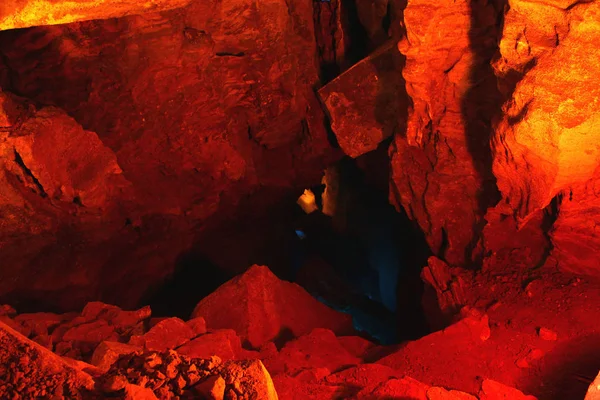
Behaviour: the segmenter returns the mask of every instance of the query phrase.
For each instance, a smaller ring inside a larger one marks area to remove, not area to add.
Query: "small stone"
[[[206,380],[195,386],[195,390],[202,395],[207,399],[212,400],[223,400],[225,395],[225,391],[226,385],[225,381],[220,375],[216,375],[208,378]]]
[[[123,376],[119,375],[115,376],[112,376],[108,378],[105,382],[103,386],[103,389],[108,392],[115,392],[125,388],[128,383],[127,379]]]

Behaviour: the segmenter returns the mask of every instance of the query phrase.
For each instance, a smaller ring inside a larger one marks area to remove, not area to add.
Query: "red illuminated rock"
[[[367,356],[370,352],[376,348],[375,344],[363,338],[356,336],[342,336],[337,338],[338,342],[351,354],[359,358],[363,358]]]
[[[351,317],[333,310],[319,302],[298,285],[278,279],[266,266],[253,266],[245,273],[227,282],[199,303],[194,310],[192,317],[203,316],[209,329],[224,328],[235,330],[242,340],[257,348],[267,342],[278,338],[281,333],[287,331],[297,337],[309,333],[315,328],[327,328],[339,334],[352,332]]]
[[[85,20],[115,18],[151,11],[153,12],[162,11],[185,6],[189,4],[190,0],[159,0],[145,1],[99,0],[91,1],[79,0],[66,2],[38,0],[5,0],[0,6],[0,30],[23,28],[34,26],[63,24]]]
[[[223,360],[229,360],[236,359],[242,348],[240,340],[235,331],[228,329],[223,329],[208,333],[200,336],[177,348],[178,353],[194,358],[208,358],[216,356]]]
[[[361,61],[319,90],[319,95],[327,108],[330,117],[332,129],[342,150],[348,155],[354,158],[377,148],[380,142],[391,136],[396,131],[400,132],[405,129],[402,116],[409,100],[403,96],[404,88],[404,82],[400,73],[403,59],[394,41],[390,41],[379,49]]]
[[[462,271],[458,268],[452,268],[436,257],[433,256],[428,259],[428,265],[422,269],[421,277],[426,284],[428,289],[434,290],[437,303],[434,307],[424,304],[426,316],[431,327],[435,330],[441,329],[449,324],[449,323],[466,303],[465,282],[461,275]]]
[[[490,329],[487,315],[478,314],[474,311],[470,311],[471,315],[441,331],[433,333],[418,340],[408,343],[395,352],[376,362],[400,371],[404,374],[424,382],[435,382],[436,386],[460,389],[471,393],[479,389],[474,386],[476,382],[466,382],[456,374],[448,374],[448,364],[438,360],[452,360],[452,365],[461,365],[466,369],[476,371],[483,376],[488,376],[492,373],[489,364],[482,361],[485,357],[485,353],[481,350],[486,348],[490,338]]]
[[[600,200],[598,194],[597,188],[600,181],[600,168],[594,172],[594,177],[583,184],[572,185],[570,189],[562,193],[558,216],[553,226],[550,235],[553,247],[551,253],[552,257],[556,259],[561,269],[578,274],[597,276],[599,272],[596,255],[600,248],[600,236],[597,231],[596,226],[599,210],[598,206]]]
[[[200,225],[207,239],[222,231],[222,222],[271,214],[272,205],[316,181],[332,154],[320,104],[314,92],[318,79],[312,2],[271,0],[262,7],[250,0],[226,3],[198,2],[174,11],[0,32],[1,87],[29,97],[33,101],[0,99],[0,211],[2,224],[0,258],[9,268],[0,268],[0,294],[40,301],[56,309],[78,307],[93,299],[101,299],[130,309],[171,273],[179,256],[190,248]],[[205,245],[211,259],[227,268],[238,268],[248,249],[224,254],[219,246]],[[53,3],[36,10],[49,18],[59,18],[47,9],[60,6]],[[23,163],[15,162],[15,146],[4,141],[5,136],[17,144]],[[125,0],[115,12],[115,16],[130,12]],[[51,104],[56,107],[38,110],[34,104]],[[102,8],[114,2],[95,1],[94,5]],[[279,223],[276,215],[264,227]],[[153,2],[158,12],[166,2]],[[253,229],[256,241],[266,240]],[[32,0],[18,4],[41,4]]]
[[[203,317],[199,317],[191,319],[185,323],[191,327],[195,334],[196,335],[201,335],[206,333],[207,332],[206,323]]]
[[[596,16],[600,9],[598,3],[550,2],[533,3],[526,1],[514,1],[506,15],[504,35],[500,44],[501,56],[494,65],[497,74],[505,84],[510,98],[503,108],[504,116],[499,123],[493,140],[494,158],[494,172],[506,204],[521,227],[560,193],[560,211],[551,233],[553,255],[559,262],[559,267],[578,273],[597,274],[597,266],[592,259],[598,244],[593,221],[596,211],[597,197],[594,189],[600,158],[595,126],[599,123],[595,103],[600,94],[594,69],[600,53],[595,44],[600,37]]]
[[[482,387],[478,397],[481,400],[537,400],[535,396],[526,395],[522,392],[514,388],[510,387],[498,382],[491,380],[487,379],[482,382]]]
[[[501,43],[502,62],[496,67],[500,74],[507,74],[514,70],[524,74],[517,84],[510,100],[503,109],[505,115],[498,127],[494,140],[494,173],[498,180],[498,186],[507,202],[511,206],[520,222],[525,221],[536,211],[546,206],[557,193],[579,183],[583,183],[592,177],[600,160],[600,155],[594,135],[590,133],[598,123],[594,102],[599,95],[594,74],[590,74],[590,67],[600,55],[595,43],[599,37],[598,22],[592,16],[598,13],[598,3],[581,4],[568,11],[557,8],[552,2],[535,4],[518,0],[507,16],[511,16]],[[551,25],[540,23],[540,18],[544,21],[552,21]],[[562,95],[565,91],[569,93],[568,99]],[[527,168],[527,174],[522,173],[522,168]],[[527,36],[521,35],[527,29]]]
[[[427,394],[428,386],[409,377],[405,377],[400,379],[389,379],[379,384],[374,388],[369,387],[364,389],[358,393],[357,398],[359,400],[371,400],[385,398],[408,398],[418,400],[428,400]]]
[[[600,374],[599,374],[592,383],[589,388],[587,392],[586,396],[584,400],[596,400],[600,399]]]
[[[378,364],[365,364],[350,368],[328,376],[324,380],[329,384],[334,384],[343,385],[360,388],[369,388],[374,389],[382,382],[395,378],[400,378],[402,375],[398,371],[386,366]]]
[[[315,329],[310,333],[286,344],[275,359],[265,360],[265,364],[271,373],[275,375],[284,372],[289,375],[293,376],[304,369],[311,368],[325,368],[332,372],[336,372],[342,369],[362,363],[362,360],[354,356],[348,352],[341,346],[333,332],[323,329]]]
[[[269,373],[261,361],[257,360],[249,360],[245,361],[230,361],[225,363],[220,373],[223,377],[227,386],[225,390],[225,399],[230,399],[234,398],[230,392],[240,392],[249,398],[269,400],[277,400],[278,396],[271,377]]]
[[[495,202],[496,198],[489,145],[490,121],[499,101],[496,91],[496,80],[488,64],[494,54],[498,33],[497,12],[491,2],[409,0],[403,16],[408,36],[399,43],[400,52],[406,56],[406,65],[402,72],[413,106],[409,109],[406,134],[396,135],[390,151],[395,203],[404,207],[411,218],[416,220],[424,231],[434,254],[453,265],[468,264],[480,257],[481,250],[476,247],[484,222],[482,218],[487,208]]]
[[[155,351],[164,351],[175,348],[187,342],[196,335],[194,330],[182,320],[178,318],[169,318],[161,321],[150,329],[148,332],[141,336],[133,336],[129,343],[136,346],[141,346],[148,350]]]
[[[99,368],[102,372],[106,372],[119,357],[123,355],[137,352],[142,350],[142,347],[118,342],[103,341],[95,350],[91,358],[91,364]]]
[[[83,389],[92,389],[94,385],[92,378],[87,374],[70,366],[57,355],[28,339],[4,324],[0,322],[0,398],[20,398],[24,395],[31,398],[38,398],[60,396],[77,398]]]

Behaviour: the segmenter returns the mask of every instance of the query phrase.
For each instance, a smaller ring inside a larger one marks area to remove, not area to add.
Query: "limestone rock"
[[[208,378],[196,386],[195,390],[209,400],[223,400],[225,392],[226,384],[224,378],[218,375],[216,375]]]
[[[98,19],[116,18],[150,11],[155,12],[186,6],[191,0],[160,0],[132,1],[103,0],[89,1],[81,0],[65,2],[57,2],[42,0],[5,0],[0,6],[0,30],[23,28],[34,26],[45,25],[65,24],[73,22]]]
[[[448,373],[449,367],[447,363],[440,363],[439,360],[452,360],[453,365],[462,365],[475,371],[484,376],[493,374],[492,368],[487,361],[485,350],[490,339],[490,329],[487,315],[479,313],[474,310],[465,310],[463,319],[441,331],[433,333],[415,341],[410,342],[396,351],[380,359],[376,363],[396,369],[411,377],[420,381],[434,381],[438,387],[457,388],[467,392],[474,392],[478,390],[478,386],[464,386],[465,382],[454,373]]]
[[[203,317],[197,317],[192,319],[188,321],[186,321],[186,324],[191,327],[195,334],[196,335],[201,335],[206,333],[207,332],[206,323]]]
[[[187,342],[196,335],[190,326],[180,319],[172,317],[161,321],[149,330],[148,332],[141,336],[133,336],[129,343],[135,346],[143,346],[145,349],[153,351],[163,351],[175,348]]]
[[[390,379],[383,382],[374,388],[367,388],[358,393],[357,398],[359,400],[372,400],[384,398],[408,398],[418,400],[428,400],[427,395],[428,386],[420,382],[409,377],[405,377],[400,379]]]
[[[4,96],[9,90],[25,97],[16,101],[0,99],[0,259],[11,268],[0,268],[0,298],[43,302],[53,309],[71,309],[97,298],[130,309],[172,272],[177,260],[193,243],[199,225],[211,220],[200,239],[207,257],[228,269],[239,268],[250,249],[224,253],[207,239],[223,232],[221,223],[258,218],[264,226],[253,227],[254,240],[268,242],[256,229],[265,230],[280,221],[271,208],[298,189],[308,187],[335,155],[328,141],[324,115],[313,87],[319,84],[312,2],[269,0],[259,5],[253,0],[220,3],[196,1],[181,9],[160,12],[167,1],[117,2],[109,0],[63,2],[35,0],[10,0],[0,2],[0,22],[6,12],[28,12],[31,24],[46,23],[37,16],[62,21],[56,10],[79,7],[69,18],[80,19],[91,11],[81,4],[113,12],[111,18],[0,32],[0,80]],[[151,3],[154,11],[115,19],[132,11],[131,4],[140,12]],[[15,162],[15,140],[24,163]],[[187,1],[172,0],[171,7],[182,7]],[[39,104],[53,104],[52,108],[38,109]],[[102,212],[94,212],[94,206],[102,206]],[[274,219],[264,224],[263,215]]]
[[[431,326],[435,329],[440,329],[446,326],[461,309],[466,302],[465,283],[457,269],[449,266],[441,260],[433,256],[428,259],[428,266],[424,267],[421,273],[421,277],[426,284],[435,291],[439,310],[427,310],[426,314],[429,320]],[[433,317],[440,313],[442,313],[438,319]]]
[[[235,330],[242,340],[257,348],[267,342],[275,339],[283,332],[287,330],[297,337],[309,333],[315,328],[327,328],[339,334],[352,331],[350,317],[333,310],[319,302],[298,285],[278,279],[266,266],[253,266],[245,273],[227,282],[199,303],[194,310],[192,317],[201,316],[205,319],[208,327],[212,329],[221,328]]]
[[[135,346],[128,344],[116,342],[104,341],[96,347],[96,348],[91,358],[91,364],[99,368],[102,372],[106,372],[119,357],[123,355],[137,352],[143,349],[139,346]]]
[[[477,244],[484,224],[483,217],[487,208],[497,202],[497,194],[491,169],[491,155],[489,141],[491,133],[490,123],[500,101],[495,78],[488,63],[496,51],[496,42],[499,32],[496,15],[502,10],[495,10],[493,2],[409,0],[403,16],[408,36],[399,43],[400,52],[406,56],[406,65],[402,73],[406,82],[406,90],[414,105],[409,109],[406,134],[397,134],[390,150],[392,158],[392,183],[394,190],[394,202],[405,209],[410,217],[419,223],[434,254],[450,264],[458,266],[472,263],[482,256]]]
[[[443,388],[437,387],[432,387],[427,390],[427,399],[430,400],[479,400],[478,398],[470,394],[464,392],[452,390],[447,390]]]
[[[229,360],[236,359],[242,348],[239,338],[233,330],[227,329],[223,329],[208,333],[200,336],[177,348],[178,353],[194,358],[208,358],[216,356],[223,360]]]
[[[397,48],[394,41],[390,41],[379,49],[346,71],[322,88],[318,92],[328,111],[333,131],[342,150],[351,157],[355,158],[378,147],[379,143],[393,134],[404,130],[404,119],[402,115],[407,106],[408,99],[403,97],[404,83],[401,74],[403,59]]]
[[[269,373],[260,360],[251,360],[249,361],[230,361],[225,363],[221,373],[227,385],[225,391],[227,398],[233,387],[250,398],[269,400],[278,400],[278,395],[274,386],[273,382]]]
[[[360,364],[362,360],[347,352],[340,344],[334,334],[330,331],[323,329],[315,329],[310,333],[288,343],[281,350],[276,358],[265,360],[265,364],[271,373],[276,374],[284,372],[292,376],[306,368],[325,368],[332,372],[336,372],[343,368]]]
[[[600,374],[599,374],[594,381],[593,381],[588,390],[586,396],[584,400],[596,400],[600,399]]]
[[[597,83],[597,62],[600,52],[595,44],[600,37],[597,17],[600,7],[596,2],[577,4],[569,11],[550,2],[535,3],[524,1],[513,1],[509,12],[505,32],[500,46],[503,60],[500,76],[515,69],[521,76],[503,109],[504,115],[499,123],[493,138],[494,161],[493,169],[504,200],[512,209],[521,226],[537,211],[547,206],[558,193],[584,183],[593,177],[600,162],[600,152],[595,128],[600,122],[596,109],[600,93]]]
[[[517,389],[510,387],[496,381],[487,379],[482,382],[482,387],[479,396],[480,400],[537,400],[535,396],[526,395],[522,392]]]
[[[72,397],[76,398],[80,393],[82,389],[93,389],[94,383],[91,376],[70,366],[57,355],[28,339],[1,322],[0,325],[0,398],[13,398],[25,393],[28,397],[35,398],[59,396]]]

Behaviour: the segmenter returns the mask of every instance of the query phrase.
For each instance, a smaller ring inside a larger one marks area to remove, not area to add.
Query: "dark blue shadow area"
[[[395,343],[403,339],[412,339],[428,333],[421,306],[423,286],[419,274],[429,254],[424,239],[417,236],[414,227],[407,217],[397,212],[388,202],[387,194],[368,184],[354,160],[347,158],[336,165],[336,212],[333,218],[319,211],[299,217],[296,227],[298,237],[292,262],[295,270],[295,279],[320,300],[331,307],[352,315],[356,328],[367,333],[384,344]]]

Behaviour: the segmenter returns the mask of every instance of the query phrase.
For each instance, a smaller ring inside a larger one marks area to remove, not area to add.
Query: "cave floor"
[[[540,400],[583,399],[600,366],[600,284],[560,272],[550,260],[543,267],[528,270],[521,267],[489,267],[477,272],[461,271],[467,303],[452,325],[419,339],[392,346],[376,345],[348,330],[348,316],[328,309],[295,284],[280,280],[265,267],[254,267],[219,288],[199,303],[188,322],[175,318],[150,318],[150,307],[128,312],[102,303],[89,303],[82,312],[59,315],[49,313],[17,314],[6,305],[0,318],[0,334],[12,334],[7,325],[21,332],[19,349],[3,348],[2,357],[38,343],[45,347],[38,359],[57,356],[68,365],[92,376],[97,383],[106,381],[107,376],[126,373],[114,368],[106,372],[119,356],[136,351],[160,352],[174,349],[185,358],[182,365],[191,365],[196,358],[207,359],[216,354],[230,368],[229,360],[260,359],[269,373],[280,399],[481,399],[532,399],[521,393],[535,396]],[[161,389],[158,398],[174,398],[175,389]],[[455,390],[473,394],[479,397],[456,397],[446,390]],[[12,393],[8,382],[0,382],[0,390],[5,396]],[[283,332],[284,328],[289,330],[287,340],[273,336],[273,332]],[[446,393],[448,397],[432,397],[432,388]],[[260,398],[271,399],[266,390]],[[234,364],[245,370],[249,364]],[[498,382],[506,386],[497,386],[488,382]],[[171,386],[173,381],[161,374]]]

